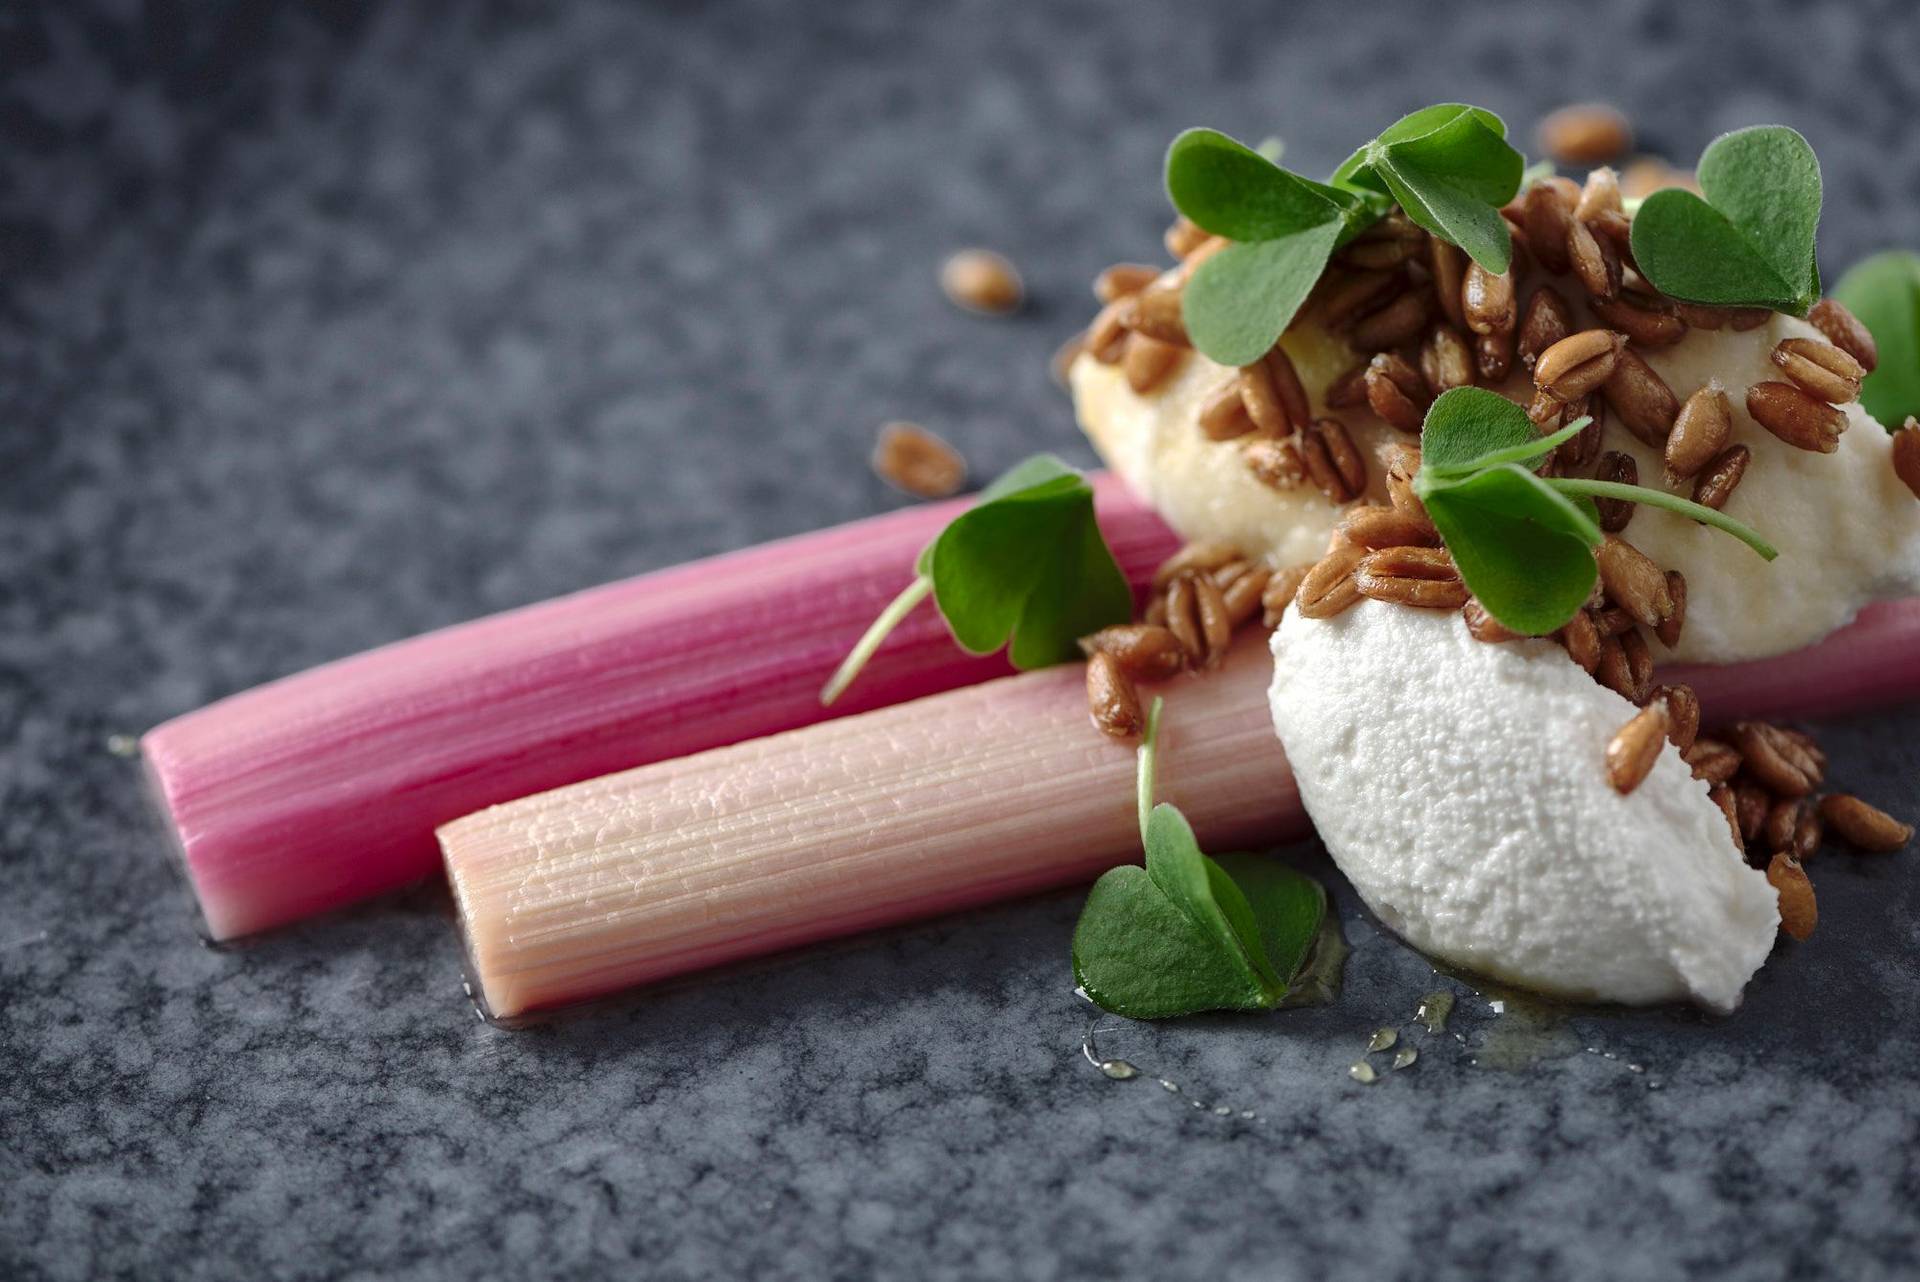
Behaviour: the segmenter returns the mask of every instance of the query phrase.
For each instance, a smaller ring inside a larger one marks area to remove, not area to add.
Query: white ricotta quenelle
[[[1471,638],[1459,614],[1364,600],[1336,617],[1313,621],[1290,609],[1273,640],[1275,668],[1269,704],[1306,808],[1334,860],[1380,919],[1420,951],[1481,974],[1565,999],[1643,1004],[1688,999],[1719,1012],[1732,1009],[1773,945],[1778,921],[1775,891],[1737,850],[1723,813],[1669,743],[1641,785],[1624,797],[1610,785],[1603,755],[1608,741],[1637,711],[1629,701],[1599,684],[1550,641],[1483,643]]]
[[[1781,552],[1769,565],[1733,538],[1674,514],[1640,507],[1622,535],[1664,568],[1682,571],[1689,585],[1686,624],[1671,651],[1652,641],[1661,660],[1725,663],[1769,656],[1811,645],[1851,620],[1867,603],[1920,593],[1920,507],[1890,466],[1891,438],[1857,403],[1843,407],[1850,423],[1831,456],[1804,451],[1775,438],[1745,412],[1745,390],[1754,383],[1784,378],[1767,358],[1781,338],[1821,336],[1803,321],[1776,314],[1767,324],[1747,332],[1693,330],[1676,346],[1637,350],[1682,400],[1717,377],[1734,411],[1731,442],[1748,446],[1753,459],[1725,510],[1759,529]],[[1208,441],[1196,426],[1199,403],[1232,372],[1194,354],[1160,387],[1142,396],[1131,391],[1121,371],[1082,355],[1070,373],[1078,416],[1103,458],[1185,538],[1226,541],[1283,567],[1318,559],[1340,512],[1310,485],[1277,492],[1256,481],[1240,463],[1237,443]],[[1340,340],[1304,324],[1285,336],[1316,415],[1324,414],[1323,390],[1359,357]],[[1370,466],[1370,499],[1381,500],[1374,446],[1384,440],[1412,441],[1362,408],[1332,411],[1349,427]],[[1609,415],[1604,447],[1634,456],[1642,485],[1662,485],[1662,459]],[[1524,403],[1531,388],[1519,374],[1500,391]],[[1690,481],[1676,491],[1691,497]]]

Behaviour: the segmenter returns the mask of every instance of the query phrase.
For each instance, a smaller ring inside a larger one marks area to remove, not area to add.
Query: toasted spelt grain
[[[1186,331],[1182,310],[1182,286],[1163,279],[1131,296],[1133,306],[1121,316],[1129,328],[1154,339],[1181,347],[1191,347],[1191,341]]]
[[[1096,654],[1110,655],[1128,677],[1137,681],[1154,681],[1166,679],[1180,672],[1187,664],[1186,650],[1167,627],[1140,623],[1110,626],[1079,640],[1080,650],[1090,658]]]
[[[1261,430],[1278,435],[1287,435],[1304,426],[1310,420],[1308,398],[1292,361],[1285,351],[1276,346],[1260,361],[1240,369],[1240,391],[1248,415]]]
[[[1617,172],[1609,166],[1601,165],[1592,169],[1583,185],[1574,212],[1577,220],[1590,222],[1606,213],[1621,212],[1623,207]]]
[[[1095,725],[1102,733],[1114,738],[1127,739],[1139,734],[1144,724],[1138,694],[1133,683],[1112,655],[1098,651],[1087,661],[1086,688],[1090,714]]]
[[[1163,240],[1169,255],[1176,259],[1184,258],[1209,238],[1209,234],[1182,215],[1178,217],[1166,230]]]
[[[1201,401],[1197,422],[1202,435],[1212,441],[1223,441],[1238,438],[1255,430],[1255,423],[1247,411],[1238,375],[1212,389]]]
[[[1304,575],[1293,602],[1304,618],[1325,618],[1337,615],[1362,599],[1354,579],[1355,571],[1365,551],[1350,545],[1338,545],[1329,549],[1328,553]]]
[[[1577,218],[1569,221],[1566,251],[1574,275],[1596,303],[1617,298],[1622,286],[1623,272],[1619,254],[1611,239],[1596,234],[1590,224]]]
[[[1244,572],[1221,587],[1231,627],[1237,628],[1249,621],[1261,608],[1265,591],[1273,574],[1265,565],[1252,565]]]
[[[1489,643],[1501,643],[1521,639],[1524,635],[1514,631],[1499,621],[1476,599],[1469,597],[1462,608],[1463,617],[1470,635],[1479,641]]]
[[[1718,454],[1700,474],[1694,488],[1693,501],[1716,510],[1722,509],[1743,476],[1751,457],[1751,451],[1745,445],[1734,445]]]
[[[1694,476],[1724,449],[1732,431],[1731,404],[1717,379],[1696,390],[1683,404],[1666,443],[1664,453],[1665,467],[1670,483]]]
[[[1104,306],[1091,323],[1086,334],[1085,348],[1096,360],[1109,365],[1118,363],[1123,358],[1127,338],[1130,332],[1126,319],[1138,305],[1135,296],[1126,296]]]
[[[1519,327],[1516,342],[1516,354],[1523,368],[1532,371],[1541,353],[1572,334],[1571,311],[1564,297],[1553,287],[1543,285],[1535,290],[1529,300]]]
[[[1633,138],[1631,126],[1619,110],[1607,104],[1583,103],[1563,107],[1549,114],[1540,123],[1538,135],[1542,150],[1557,162],[1573,167],[1589,166],[1616,158],[1631,148]]]
[[[1407,290],[1385,305],[1355,320],[1349,331],[1350,342],[1360,351],[1378,351],[1396,347],[1417,337],[1428,324],[1432,314],[1433,298],[1428,290]]]
[[[1600,683],[1632,702],[1640,702],[1640,691],[1634,675],[1621,636],[1605,635],[1600,639],[1598,661],[1593,674]]]
[[[1346,428],[1337,418],[1323,417],[1308,424],[1298,437],[1298,448],[1310,479],[1335,504],[1348,502],[1359,496],[1366,487],[1365,463]]]
[[[1611,601],[1625,610],[1640,624],[1650,628],[1657,627],[1675,609],[1664,570],[1627,541],[1610,533],[1595,552],[1601,580]]]
[[[1593,312],[1607,325],[1619,331],[1641,348],[1668,346],[1679,342],[1688,333],[1688,325],[1660,299],[1637,290],[1624,290],[1615,298],[1594,298],[1591,304]]]
[[[1684,627],[1687,604],[1687,583],[1683,574],[1676,570],[1669,570],[1666,574],[1669,595],[1673,602],[1673,609],[1655,628],[1655,634],[1669,649],[1677,646]]]
[[[1352,408],[1367,403],[1365,380],[1368,363],[1362,360],[1337,377],[1328,385],[1323,398],[1327,408]]]
[[[1425,247],[1427,234],[1402,212],[1396,209],[1361,233],[1340,252],[1339,259],[1345,265],[1367,269],[1382,269],[1395,267],[1419,254]]]
[[[1808,319],[1829,341],[1852,357],[1869,374],[1877,367],[1878,359],[1877,343],[1870,331],[1847,307],[1836,299],[1828,298],[1816,304],[1809,312]]]
[[[1539,179],[1524,193],[1523,224],[1528,244],[1534,256],[1544,269],[1553,274],[1566,273],[1571,265],[1567,250],[1570,227],[1581,190],[1571,180],[1557,176]]]
[[[1640,710],[1612,737],[1606,748],[1605,759],[1609,781],[1615,790],[1623,795],[1632,793],[1645,779],[1656,762],[1667,735],[1669,718],[1664,704],[1656,700]]]
[[[1118,263],[1105,268],[1095,279],[1093,288],[1096,298],[1104,304],[1113,302],[1120,298],[1136,294],[1149,285],[1161,274],[1161,269],[1147,264],[1129,263]]]
[[[1597,496],[1594,500],[1602,530],[1608,533],[1617,533],[1627,528],[1638,506],[1629,500]],[[1632,456],[1620,451],[1607,451],[1599,458],[1598,479],[1629,485],[1638,485],[1637,465]]]
[[[1342,273],[1328,272],[1316,290],[1314,304],[1324,325],[1331,329],[1343,329],[1359,318],[1389,303],[1409,286],[1405,274],[1395,270],[1374,271],[1354,270]]]
[[[968,469],[965,460],[949,443],[924,427],[909,422],[892,422],[882,426],[870,458],[872,469],[887,483],[908,494],[927,499],[945,498],[957,493],[966,484]]]
[[[1818,453],[1834,453],[1838,447],[1838,438],[1848,424],[1843,411],[1810,395],[1792,383],[1767,381],[1755,384],[1747,390],[1746,405],[1749,415],[1778,438],[1798,448]]]
[[[1920,499],[1920,421],[1909,415],[1901,428],[1892,434],[1891,461],[1896,474],[1916,497]]]
[[[1276,571],[1268,582],[1261,599],[1264,626],[1276,629],[1280,624],[1286,608],[1293,603],[1304,579],[1312,567],[1308,565],[1297,565]]]
[[[1848,794],[1830,794],[1819,801],[1819,813],[1831,830],[1844,841],[1859,850],[1871,853],[1889,853],[1904,848],[1914,836],[1914,827],[1899,820],[1859,798]]]
[[[1462,287],[1462,310],[1467,327],[1476,334],[1486,335],[1507,333],[1513,330],[1517,322],[1515,290],[1513,272],[1494,273],[1473,261],[1466,269]]]
[[[1732,783],[1741,838],[1744,844],[1754,842],[1761,838],[1772,804],[1772,798],[1763,786],[1748,778],[1738,776]]]
[[[1166,596],[1166,627],[1176,636],[1191,666],[1200,666],[1208,657],[1207,639],[1200,619],[1196,585],[1202,576],[1188,570],[1176,576],[1168,586]]]
[[[1604,209],[1583,219],[1589,225],[1596,235],[1609,243],[1624,268],[1638,273],[1637,263],[1634,257],[1631,245],[1631,219],[1621,210]]]
[[[1789,853],[1781,852],[1773,855],[1766,869],[1767,879],[1777,892],[1781,929],[1793,939],[1802,941],[1811,936],[1817,924],[1818,914],[1814,890],[1799,861]]]
[[[1584,670],[1591,674],[1597,671],[1604,646],[1604,640],[1590,615],[1583,611],[1577,613],[1556,634],[1571,658]]]
[[[1690,747],[1697,736],[1700,724],[1700,705],[1696,692],[1686,684],[1657,686],[1650,698],[1664,704],[1668,717],[1668,738],[1682,754]]]
[[[1269,488],[1284,491],[1299,487],[1309,479],[1307,464],[1298,443],[1298,438],[1283,440],[1260,437],[1249,440],[1242,448],[1242,460],[1255,479]]]
[[[1387,492],[1392,506],[1401,511],[1419,515],[1424,521],[1427,517],[1423,503],[1413,489],[1413,479],[1420,467],[1421,455],[1418,447],[1397,442],[1389,442],[1379,448],[1379,457],[1385,476]]]
[[[1603,386],[1603,395],[1624,426],[1645,443],[1662,450],[1679,409],[1679,401],[1663,378],[1629,347],[1619,353],[1613,371]]]
[[[1741,754],[1722,740],[1705,736],[1697,736],[1691,748],[1681,755],[1689,765],[1695,778],[1704,779],[1711,783],[1722,783],[1732,779],[1741,766]]]
[[[1181,575],[1190,572],[1208,573],[1240,559],[1239,551],[1231,544],[1213,540],[1200,540],[1187,543],[1157,567],[1151,581],[1153,591],[1164,591]]]
[[[1795,384],[1810,395],[1835,406],[1858,400],[1866,370],[1859,361],[1834,344],[1802,338],[1789,338],[1778,343],[1770,354],[1770,360]]]
[[[1018,310],[1024,298],[1024,288],[1020,275],[1011,262],[1001,255],[985,249],[967,249],[951,255],[941,267],[940,284],[950,301],[965,309],[987,314],[1006,314]]]
[[[1431,395],[1420,372],[1396,353],[1384,352],[1372,357],[1363,380],[1368,403],[1375,414],[1396,428],[1409,433],[1419,433]]]
[[[1611,377],[1624,344],[1622,336],[1610,330],[1588,329],[1573,334],[1555,343],[1540,354],[1533,370],[1533,378],[1536,386],[1564,404],[1587,395]]]
[[[1438,237],[1428,237],[1428,267],[1438,302],[1449,323],[1463,329],[1466,324],[1461,295],[1467,262],[1465,252]]]
[[[1424,515],[1406,512],[1390,506],[1362,505],[1349,509],[1340,525],[1350,541],[1364,548],[1373,549],[1406,546],[1434,547],[1438,545],[1439,537],[1431,522]]]
[[[1824,769],[1820,759],[1806,744],[1779,727],[1761,721],[1742,721],[1728,728],[1727,735],[1742,757],[1747,771],[1778,797],[1805,797],[1820,785],[1824,776]]]
[[[1421,347],[1419,368],[1427,385],[1437,395],[1453,388],[1467,386],[1473,382],[1475,373],[1472,348],[1461,331],[1447,324],[1439,324],[1431,327]]]
[[[1484,383],[1495,384],[1504,381],[1513,368],[1514,354],[1514,334],[1511,330],[1490,334],[1478,334],[1473,337],[1476,369]]]
[[[1130,388],[1137,394],[1146,394],[1163,382],[1175,369],[1187,350],[1182,347],[1160,341],[1139,333],[1130,335],[1122,361],[1123,370]]]
[[[1369,552],[1360,562],[1355,572],[1355,583],[1362,596],[1420,608],[1457,609],[1465,605],[1468,594],[1444,549],[1429,547],[1398,547]]]
[[[1709,797],[1720,810],[1727,824],[1730,836],[1736,849],[1743,848],[1743,838],[1740,830],[1736,799],[1730,785],[1723,783],[1710,785]]]
[[[1194,588],[1196,616],[1205,650],[1203,666],[1210,667],[1217,665],[1230,642],[1234,624],[1231,611],[1220,588],[1207,575],[1194,575],[1191,579]]]

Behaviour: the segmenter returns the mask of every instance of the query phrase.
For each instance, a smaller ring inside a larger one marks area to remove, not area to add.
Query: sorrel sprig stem
[[[1743,542],[1768,562],[1776,559],[1779,553],[1758,531],[1721,511],[1651,487],[1578,477],[1544,478],[1546,484],[1564,494],[1618,499],[1663,509],[1715,527]]]

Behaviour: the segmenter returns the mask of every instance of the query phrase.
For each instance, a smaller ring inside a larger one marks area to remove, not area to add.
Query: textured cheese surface
[[[1652,641],[1661,660],[1722,663],[1775,655],[1812,644],[1852,619],[1866,603],[1920,593],[1920,504],[1892,472],[1890,437],[1857,403],[1844,407],[1851,423],[1832,456],[1802,451],[1775,438],[1745,413],[1745,391],[1752,383],[1782,377],[1767,357],[1780,338],[1820,336],[1806,323],[1776,314],[1767,325],[1748,332],[1695,330],[1674,347],[1640,351],[1681,400],[1716,377],[1728,391],[1734,422],[1731,440],[1752,450],[1752,462],[1725,510],[1759,529],[1781,552],[1770,565],[1734,539],[1675,514],[1638,509],[1623,535],[1665,568],[1680,570],[1688,580],[1688,612],[1680,643],[1670,651]],[[1206,441],[1196,426],[1199,404],[1230,372],[1195,353],[1165,384],[1143,397],[1132,392],[1120,370],[1081,356],[1071,376],[1081,424],[1110,466],[1187,538],[1224,540],[1283,566],[1317,559],[1340,512],[1310,486],[1279,493],[1253,480],[1240,461],[1237,444]],[[1324,387],[1357,358],[1341,343],[1304,325],[1285,339],[1320,415]],[[1409,440],[1364,409],[1337,411],[1367,454],[1373,498],[1379,501],[1381,479],[1372,446],[1384,440]],[[1661,458],[1608,415],[1605,448],[1633,455],[1643,485],[1663,484]],[[1519,375],[1500,390],[1523,402],[1532,386]],[[1691,498],[1691,480],[1675,491]]]
[[[1275,671],[1269,703],[1304,804],[1337,864],[1384,923],[1431,956],[1498,979],[1565,998],[1641,1004],[1688,998],[1714,1010],[1730,1010],[1772,946],[1777,924],[1776,893],[1736,850],[1721,811],[1668,743],[1642,786],[1623,797],[1609,785],[1603,755],[1609,739],[1636,711],[1629,702],[1594,681],[1550,642],[1482,643],[1471,639],[1459,615],[1365,601],[1331,620],[1309,620],[1290,610],[1274,639]]]

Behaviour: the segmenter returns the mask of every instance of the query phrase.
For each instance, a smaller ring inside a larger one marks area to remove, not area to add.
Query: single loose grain
[[[1632,147],[1633,135],[1630,123],[1618,109],[1604,103],[1579,103],[1560,108],[1543,118],[1538,129],[1538,138],[1543,151],[1557,163],[1577,168],[1602,164],[1625,154]]]
[[[1877,341],[1863,323],[1843,303],[1829,297],[1816,304],[1809,312],[1808,319],[1829,341],[1852,357],[1867,372],[1872,372],[1878,365]]]
[[[1731,405],[1722,387],[1715,380],[1698,389],[1683,403],[1663,450],[1665,467],[1671,483],[1695,476],[1724,449],[1732,431]]]
[[[1008,259],[992,251],[978,248],[959,251],[948,258],[941,268],[940,283],[949,300],[963,308],[983,314],[1004,315],[1018,310],[1024,300],[1024,287],[1019,273]]]
[[[1112,655],[1097,651],[1087,663],[1086,686],[1090,715],[1096,727],[1110,737],[1122,739],[1132,738],[1140,733],[1143,723],[1139,697],[1133,683]]]
[[[1693,500],[1705,506],[1718,510],[1723,508],[1742,478],[1751,458],[1751,451],[1745,445],[1735,445],[1724,450],[1712,460],[1700,474],[1695,486]],[[1920,487],[1915,492],[1920,495]]]
[[[1632,793],[1645,779],[1657,760],[1668,733],[1669,719],[1666,704],[1655,700],[1643,708],[1613,735],[1606,748],[1605,759],[1609,782],[1616,791],[1624,795]]]
[[[925,499],[945,498],[958,493],[966,484],[968,469],[965,460],[949,443],[928,429],[909,422],[890,422],[881,428],[870,458],[872,469],[880,478],[901,491]]]
[[[1819,801],[1819,812],[1828,828],[1849,845],[1868,853],[1889,853],[1905,847],[1915,834],[1913,826],[1902,822],[1857,797],[1847,794],[1830,794]]]
[[[1749,387],[1746,399],[1748,414],[1778,438],[1798,448],[1812,452],[1833,453],[1838,449],[1838,438],[1848,425],[1846,415],[1838,408],[1812,395],[1790,382],[1764,381]]]
[[[1859,361],[1834,344],[1803,338],[1789,338],[1778,342],[1770,354],[1770,360],[1796,385],[1810,395],[1833,405],[1847,404],[1858,399],[1866,370]]]

